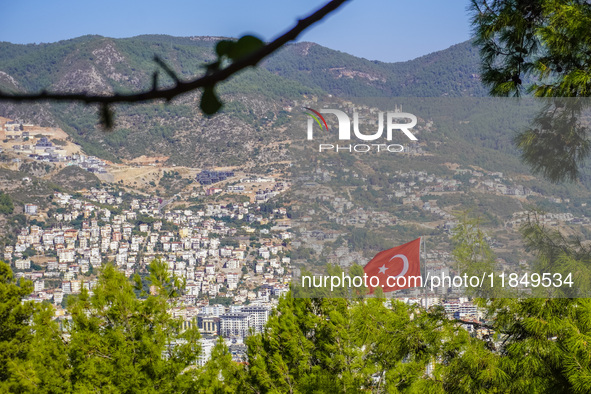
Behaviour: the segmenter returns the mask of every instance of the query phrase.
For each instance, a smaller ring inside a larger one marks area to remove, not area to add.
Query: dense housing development
[[[27,219],[12,241],[3,245],[3,260],[11,262],[17,276],[33,280],[34,290],[26,300],[53,303],[56,307],[56,319],[68,319],[67,299],[84,291],[92,293],[99,270],[107,263],[113,264],[129,278],[138,275],[145,278],[150,264],[156,260],[165,263],[169,273],[184,281],[183,291],[171,304],[169,313],[182,321],[182,328],[196,327],[201,332],[203,344],[199,364],[206,362],[218,336],[225,338],[235,361],[245,360],[245,337],[262,331],[279,298],[288,293],[296,263],[323,265],[329,263],[346,270],[354,264],[364,265],[377,250],[367,250],[355,242],[355,229],[373,228],[377,233],[387,231],[392,246],[411,236],[404,232],[418,224],[423,230],[416,237],[430,232],[421,262],[432,275],[454,276],[460,272],[454,261],[449,242],[459,219],[454,209],[469,194],[499,206],[494,229],[486,239],[490,246],[500,251],[514,249],[517,231],[530,215],[523,207],[527,201],[546,201],[552,204],[571,203],[570,199],[550,196],[502,172],[448,163],[447,173],[431,173],[426,170],[396,170],[381,175],[379,181],[360,166],[343,167],[329,159],[319,163],[303,178],[302,188],[309,191],[302,201],[287,201],[283,199],[292,186],[287,171],[248,171],[240,167],[192,170],[181,176],[178,167],[158,168],[163,165],[154,161],[124,166],[90,156],[60,139],[62,131],[5,121],[4,164],[18,167],[35,163],[49,166],[46,172],[76,167],[96,175],[105,182],[91,186],[85,185],[73,193],[55,189],[44,201],[23,203],[22,211]],[[485,313],[476,307],[462,289],[433,288],[429,290],[411,289],[395,295],[406,304],[441,305],[449,318],[468,322],[465,328],[480,336],[487,334],[469,323],[482,321]],[[114,177],[121,172],[159,171],[160,183],[187,180],[187,189],[161,197],[124,183],[125,176]],[[591,223],[582,209],[578,214],[559,212],[540,214],[538,218],[545,225],[583,228]],[[510,270],[527,265],[527,255],[516,260],[505,254],[496,259],[499,268]],[[410,157],[424,157],[430,155],[428,147],[415,143],[405,146],[404,154]],[[298,219],[293,223],[289,213],[295,209]],[[31,177],[22,177],[24,184],[32,183]]]

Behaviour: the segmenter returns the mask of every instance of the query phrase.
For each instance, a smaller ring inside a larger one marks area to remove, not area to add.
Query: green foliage
[[[564,180],[574,181],[581,177],[580,167],[584,166],[585,160],[591,151],[591,143],[588,137],[588,126],[583,118],[584,103],[580,100],[572,99],[554,99],[547,100],[537,117],[533,121],[531,127],[520,133],[515,138],[515,143],[522,151],[522,158],[531,167],[533,172],[541,175],[553,182]]]
[[[476,42],[480,47],[483,72],[482,76],[483,82],[489,85],[492,94],[503,96],[518,94],[524,90],[523,83],[524,78],[531,78],[531,85],[524,89],[541,97],[566,97],[589,96],[591,92],[591,75],[588,67],[590,54],[587,49],[591,42],[591,33],[588,28],[591,18],[591,11],[585,2],[548,0],[528,1],[511,0],[505,1],[473,0],[471,5],[472,19],[475,28]]]
[[[266,61],[264,67],[273,73],[311,88],[320,89],[340,97],[440,97],[444,95],[453,97],[462,96],[482,96],[486,93],[478,79],[473,78],[473,74],[478,72],[478,52],[469,41],[451,47],[447,50],[433,53],[410,61],[397,63],[386,63],[359,58],[311,43],[301,43],[287,46]],[[355,75],[355,77],[345,77],[349,75]]]
[[[218,304],[222,305],[227,306],[231,305],[233,300],[231,297],[225,297],[217,296],[213,298],[211,298],[209,299],[209,303],[212,305]]]
[[[496,335],[476,339],[436,307],[427,310],[378,297],[364,300],[362,291],[347,298],[281,298],[263,333],[248,337],[248,365],[236,365],[222,339],[215,346],[212,358],[203,370],[193,366],[199,352],[198,333],[193,329],[181,333],[179,321],[167,314],[172,298],[182,293],[183,283],[169,273],[165,264],[157,260],[150,264],[148,282],[137,276],[134,285],[111,265],[104,266],[92,295],[85,291],[68,302],[72,320],[64,323],[65,336],[48,306],[21,302],[32,290],[30,281],[16,282],[8,265],[0,262],[0,390],[7,392],[360,392],[427,392],[440,393],[507,392],[586,393],[591,385],[591,361],[588,343],[591,336],[591,301],[585,298],[541,299],[482,298],[477,302],[488,310],[488,324],[474,323]],[[582,2],[543,1],[490,1],[475,13],[479,45],[483,46],[484,79],[498,96],[520,93],[523,79],[533,78],[532,93],[539,95],[588,96],[589,8]],[[463,86],[432,60],[451,52],[397,66],[349,59],[343,54],[340,65],[379,79],[331,78],[313,71],[335,69],[334,59],[327,59],[330,51],[314,45],[301,57],[300,44],[285,49],[283,58],[270,59],[266,67],[278,74],[295,78],[294,91],[315,85],[339,94],[394,94],[418,87],[388,73],[396,67],[426,81],[415,94],[464,94]],[[522,229],[528,248],[537,255],[536,269],[554,272],[575,272],[580,287],[560,295],[570,297],[589,294],[591,253],[580,240],[571,240],[532,221]],[[585,133],[573,127],[568,134],[539,136],[540,131],[532,130],[517,142],[543,174],[554,180],[570,176],[589,151]],[[58,66],[44,67],[44,60],[58,62],[79,45],[104,38],[86,37],[53,45],[15,47],[1,42],[0,63],[12,75],[27,81],[26,89],[48,86],[59,72]],[[148,36],[115,42],[126,52],[128,62],[146,75],[152,58],[144,56],[169,43],[176,53],[165,59],[183,72],[195,72],[193,55],[204,59],[212,44],[182,39]],[[491,271],[495,258],[477,221],[463,220],[454,232],[454,255],[460,272]],[[249,92],[273,91],[282,85],[280,77],[264,71],[246,73],[230,82]],[[487,149],[477,164],[504,161],[497,153],[513,149],[504,141],[478,130],[466,136],[467,141],[482,140]],[[97,146],[88,112],[73,118],[69,132],[102,155],[112,151]],[[355,250],[379,250],[387,248],[385,238],[366,229],[355,229],[346,239]],[[368,186],[352,191],[354,197],[373,205],[386,205],[375,188],[388,186],[388,181],[369,175]],[[249,39],[243,51],[230,42],[217,46],[218,64],[238,59],[261,44]],[[137,141],[137,152],[148,149],[140,136],[124,131],[124,138],[106,136],[110,149],[129,149]],[[535,156],[537,142],[556,143],[572,144],[544,151],[559,158],[548,165]],[[163,140],[175,144],[174,128],[167,126],[145,128]],[[402,159],[397,164],[411,168],[432,167],[435,161]],[[206,112],[221,108],[213,90],[204,93]],[[227,108],[248,120],[254,116],[248,109],[238,104]],[[292,252],[292,257],[306,259],[315,257],[310,249],[301,248]],[[452,148],[468,161],[472,153],[459,142]],[[144,106],[137,111],[174,111],[174,107]],[[505,208],[498,200],[480,201],[501,213]],[[0,195],[0,209],[13,210],[11,199]],[[454,130],[441,127],[442,136],[452,138]],[[327,273],[340,274],[340,268],[328,265]],[[479,295],[494,297],[493,289],[484,289]],[[153,285],[157,294],[147,295],[147,285]],[[91,58],[92,44],[81,53]],[[420,62],[434,63],[432,67],[419,67]],[[348,296],[339,288],[333,296]],[[363,274],[358,265],[350,273]],[[473,70],[461,69],[458,78]],[[476,124],[486,124],[486,119],[474,119]],[[222,304],[232,299],[212,299]],[[484,3],[474,0],[474,8]],[[27,221],[19,216],[16,223]],[[439,81],[433,90],[432,80]]]
[[[1,321],[0,340],[2,363],[0,367],[0,386],[6,392],[90,392],[98,390],[105,392],[185,392],[193,386],[197,370],[190,368],[200,351],[198,331],[194,328],[181,332],[179,321],[168,314],[169,295],[176,295],[177,283],[163,271],[163,265],[156,261],[150,266],[152,284],[160,295],[151,295],[143,299],[137,299],[132,283],[112,265],[106,265],[102,270],[92,296],[85,290],[67,304],[73,319],[62,323],[68,335],[66,340],[57,322],[53,319],[53,309],[45,304],[37,309],[33,303],[21,303],[21,299],[32,291],[32,284],[26,281],[17,286],[8,267],[0,262],[0,283]],[[35,311],[31,327],[29,328],[30,319]]]
[[[166,278],[161,264],[156,261],[149,268],[160,294],[136,298],[133,285],[111,265],[104,266],[91,296],[85,290],[70,303],[71,322],[62,322],[68,335],[64,336],[50,306],[20,302],[32,290],[30,282],[16,283],[8,266],[0,262],[0,358],[0,388],[5,392],[37,393],[42,392],[194,392],[217,393],[252,392],[297,393],[320,392],[422,392],[445,393],[501,392],[584,393],[588,391],[588,371],[591,366],[586,343],[591,333],[591,302],[587,299],[481,299],[477,301],[495,318],[486,327],[497,334],[478,339],[445,315],[441,306],[427,310],[383,298],[365,298],[360,294],[347,298],[306,298],[282,297],[262,333],[249,336],[246,341],[248,364],[236,364],[222,338],[218,340],[204,369],[193,366],[199,352],[198,333],[193,329],[181,333],[179,322],[167,313],[172,278]],[[490,258],[490,254],[473,222],[467,221],[455,254],[460,259],[479,262]],[[350,272],[361,275],[361,266]]]
[[[59,323],[53,319],[54,310],[50,305],[43,303],[33,317],[32,326],[34,334],[26,344],[29,350],[26,359],[21,362],[14,363],[15,377],[12,381],[10,392],[31,393],[72,393],[72,372],[69,362],[67,342],[62,338]]]
[[[387,308],[384,299],[296,299],[288,297],[281,300],[264,333],[247,339],[249,362],[246,372],[247,387],[252,387],[255,392],[390,392],[442,392],[447,382],[425,375],[425,369],[436,357],[441,357],[442,365],[448,364],[462,350],[473,344],[466,331],[458,328],[444,318],[439,310],[425,313],[395,301]]]
[[[61,146],[66,146],[67,144],[67,142],[63,140],[59,139],[51,139],[51,141],[54,145]]]
[[[65,167],[52,177],[52,181],[59,183],[62,186],[70,190],[79,190],[94,187],[102,183],[96,175],[77,166],[72,165]]]
[[[586,338],[591,334],[589,320],[591,309],[589,299],[559,299],[503,299],[491,300],[488,304],[489,309],[496,314],[495,330],[503,335],[505,344],[502,350],[502,356],[499,365],[505,378],[501,381],[507,392],[517,392],[521,391],[532,392],[587,393],[589,388],[589,355]]]
[[[496,267],[494,254],[486,239],[486,234],[480,229],[480,219],[476,219],[468,217],[467,213],[463,213],[457,225],[453,230],[453,235],[452,239],[454,248],[452,253],[456,264],[455,269],[459,276],[466,275],[479,277],[483,274],[494,272]],[[490,298],[504,296],[510,295],[502,292],[502,288],[491,286],[489,282],[484,282],[480,288],[468,288],[467,292],[473,296],[486,297]]]
[[[411,62],[388,64],[361,59],[315,45],[310,48],[305,57],[301,55],[309,44],[303,43],[289,46],[255,68],[245,70],[215,88],[216,97],[209,88],[202,96],[208,113],[218,109],[219,101],[225,102],[220,115],[229,115],[244,122],[235,126],[248,132],[233,134],[224,145],[209,136],[193,100],[178,99],[166,104],[113,105],[112,109],[125,125],[103,134],[97,126],[97,108],[93,106],[51,103],[49,109],[54,119],[86,153],[115,162],[140,156],[162,155],[178,165],[202,166],[209,151],[215,159],[223,149],[232,153],[224,164],[240,165],[250,151],[241,149],[245,138],[270,138],[271,126],[284,127],[292,114],[281,109],[304,97],[319,97],[327,93],[361,97],[472,95],[481,96],[484,92],[478,79],[470,77],[477,72],[477,53],[468,42]],[[203,65],[216,63],[221,67],[258,48],[261,42],[247,36],[232,42],[233,50],[220,48],[222,56],[218,59],[214,42],[208,39],[184,38],[151,35],[120,39],[91,36],[49,44],[27,45],[0,44],[0,69],[13,76],[26,91],[40,91],[58,82],[68,70],[96,68],[105,82],[116,92],[125,93],[151,87],[153,74],[159,67],[153,60],[155,54],[182,80],[203,73]],[[134,75],[130,79],[116,80],[104,69],[98,55],[92,54],[108,46],[117,52],[122,60],[113,64],[113,74]],[[158,88],[170,87],[177,83],[167,72],[161,72]],[[71,78],[70,88],[82,91],[87,88],[79,79]],[[354,73],[352,78],[339,74],[340,68]],[[259,103],[269,108],[262,117]],[[249,136],[249,128],[261,131]]]
[[[210,360],[198,377],[192,388],[195,391],[200,388],[199,392],[220,394],[223,393],[234,393],[239,392],[239,388],[242,382],[243,367],[232,361],[232,356],[222,337],[220,337],[212,350]],[[246,388],[243,387],[241,391]]]
[[[546,227],[540,221],[538,217],[539,212],[532,211],[520,229],[527,250],[535,255],[537,259],[533,267],[536,272],[544,272],[559,273],[566,277],[569,273],[573,275],[574,286],[563,286],[559,288],[546,291],[546,296],[551,295],[558,297],[588,297],[591,292],[591,249],[578,237],[566,236],[556,229]]]
[[[158,258],[151,262],[148,269],[149,271],[148,281],[155,289],[157,293],[163,295],[165,299],[169,299],[180,296],[185,285],[185,280],[170,274],[169,272],[167,263]],[[137,290],[143,290],[141,281],[137,281],[139,277],[136,273],[134,280],[135,281]]]
[[[37,251],[31,246],[30,246],[23,252],[23,256],[24,258],[28,258],[36,255],[37,253]]]
[[[72,367],[71,381],[76,391],[87,391],[99,386],[108,391],[139,392],[168,392],[180,389],[186,377],[181,372],[194,361],[199,348],[197,332],[193,329],[179,335],[179,322],[171,318],[167,310],[167,295],[173,293],[170,288],[172,284],[169,278],[161,272],[161,266],[157,261],[151,264],[151,282],[160,292],[160,296],[149,296],[144,300],[137,299],[132,284],[111,265],[105,266],[99,278],[99,283],[92,296],[84,291],[69,307],[72,317],[72,322],[68,327],[71,337],[69,344],[69,356]]]
[[[491,95],[506,96],[530,93],[538,97],[591,97],[591,72],[589,68],[591,37],[588,27],[591,20],[591,10],[586,2],[546,0],[530,1],[511,0],[507,1],[471,0],[472,19],[481,56],[482,80],[490,89]],[[583,117],[581,101],[547,102],[531,127],[517,135],[515,142],[523,152],[522,157],[534,170],[554,182],[579,179],[580,175],[579,168],[591,152],[587,125],[583,126],[577,119]]]
[[[31,318],[36,310],[36,306],[31,302],[22,303],[22,299],[33,290],[32,282],[22,280],[16,281],[9,266],[0,260],[0,391],[8,392],[14,385],[14,381],[20,379],[16,370],[16,365],[22,362],[26,359],[30,349],[28,345],[32,335],[28,325]]]
[[[354,228],[351,232],[347,237],[347,239],[349,246],[352,250],[371,251],[384,250],[389,248],[389,243],[384,237],[370,231],[364,228]]]
[[[14,210],[14,206],[12,201],[9,195],[3,192],[0,192],[0,213],[5,214],[12,214]]]
[[[308,261],[309,260],[315,255],[315,251],[311,248],[307,248],[303,246],[300,246],[299,248],[292,250],[291,254],[291,258],[295,259],[296,260],[300,259]]]

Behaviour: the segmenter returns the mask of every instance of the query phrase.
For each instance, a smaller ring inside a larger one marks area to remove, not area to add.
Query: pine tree
[[[133,284],[111,264],[104,267],[92,295],[85,290],[68,308],[72,315],[72,322],[66,327],[69,334],[68,351],[72,370],[71,381],[75,391],[91,391],[97,388],[108,391],[133,392],[175,392],[182,387],[191,371],[185,371],[195,360],[200,351],[198,331],[194,327],[181,333],[180,321],[171,317],[168,311],[170,295],[175,293],[175,279],[168,275],[166,266],[157,260],[149,267],[153,285],[157,287],[158,295],[148,295],[144,300],[136,298]]]
[[[212,394],[225,393],[235,393],[243,390],[242,386],[244,377],[243,366],[233,361],[232,356],[222,337],[219,337],[204,368],[200,372],[195,382],[190,385],[190,391]]]
[[[9,391],[21,379],[19,366],[21,362],[27,358],[30,350],[30,343],[33,335],[29,324],[37,308],[32,302],[22,302],[24,298],[32,292],[33,286],[31,281],[21,280],[16,280],[10,267],[0,260],[0,391]]]

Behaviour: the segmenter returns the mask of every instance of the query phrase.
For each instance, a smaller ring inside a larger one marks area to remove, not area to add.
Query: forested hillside
[[[330,94],[340,97],[390,96],[468,96],[485,94],[478,80],[476,52],[468,42],[409,62],[390,64],[362,59],[310,43],[299,43],[288,46],[254,70],[247,70],[221,86],[219,92],[225,103],[224,111],[212,119],[206,119],[199,113],[197,94],[190,94],[175,100],[171,104],[157,103],[115,107],[117,122],[115,132],[105,134],[97,125],[97,108],[79,105],[53,104],[46,103],[31,105],[0,104],[0,115],[42,125],[60,125],[86,153],[114,161],[155,154],[168,156],[170,164],[199,166],[219,164],[219,153],[226,153],[227,165],[243,162],[256,148],[256,144],[263,139],[268,143],[283,138],[272,130],[286,123],[286,108],[292,107],[304,97],[321,97]],[[160,71],[160,86],[167,86],[173,82],[152,60],[156,54],[183,78],[199,75],[204,63],[213,59],[213,46],[219,37],[197,37],[183,38],[158,35],[150,35],[123,39],[114,39],[97,36],[86,36],[50,44],[28,45],[0,43],[0,88],[5,90],[58,91],[127,92],[150,86],[154,71]]]

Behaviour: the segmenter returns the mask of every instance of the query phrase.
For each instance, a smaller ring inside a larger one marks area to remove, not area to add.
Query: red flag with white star
[[[420,238],[407,243],[378,253],[374,258],[370,260],[364,268],[364,271],[367,276],[366,283],[372,295],[376,287],[381,287],[384,292],[389,292],[408,288],[421,286],[422,282],[420,278],[421,274],[420,269]]]

